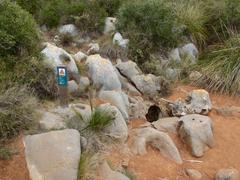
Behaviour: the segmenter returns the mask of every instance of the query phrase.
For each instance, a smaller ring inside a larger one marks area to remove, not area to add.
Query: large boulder
[[[78,52],[73,56],[76,62],[81,63],[81,62],[86,60],[87,59],[87,55],[84,53],[80,51]]]
[[[77,27],[73,24],[66,24],[68,25],[64,25],[58,28],[58,33],[59,31],[60,35],[67,35],[74,38],[75,37],[78,35],[78,31]]]
[[[80,140],[80,135],[78,131],[69,129],[58,131],[53,131],[46,133],[34,135],[29,135],[24,138],[25,152],[28,169],[30,174],[30,178],[33,180],[54,180],[58,179],[65,180],[77,180],[78,174],[78,167],[81,153]]]
[[[153,127],[160,131],[164,131],[173,133],[177,133],[177,130],[179,119],[178,117],[168,117],[166,118],[162,118],[157,121],[153,122],[152,123]]]
[[[134,138],[133,147],[133,151],[136,155],[137,154],[143,155],[147,153],[146,148],[147,144],[149,144],[156,148],[160,151],[163,156],[174,161],[179,164],[182,164],[182,160],[181,158],[178,150],[171,138],[166,133],[158,131],[155,129],[150,127],[146,127],[146,128],[137,129],[135,133],[136,133],[136,136]]]
[[[40,126],[41,129],[44,130],[53,130],[66,128],[66,125],[64,121],[64,120],[65,119],[60,116],[56,114],[49,112],[43,112],[43,114],[39,122]]]
[[[179,48],[176,48],[172,50],[169,54],[169,59],[174,62],[177,63],[181,63],[181,59],[180,55]]]
[[[113,105],[117,107],[120,111],[125,120],[128,121],[129,118],[128,111],[130,105],[129,104],[128,96],[123,92],[121,91],[100,91],[99,96],[100,99]]]
[[[133,77],[139,75],[143,74],[142,73],[141,71],[135,62],[131,61],[128,61],[124,62],[119,61],[116,66],[116,67],[122,75],[126,77],[127,79],[131,80],[132,78]]]
[[[130,105],[130,111],[129,113],[130,117],[136,119],[134,118],[146,119],[146,115],[148,111],[148,107],[150,106],[150,102],[143,101],[145,100],[140,96],[135,96],[137,97],[129,97]]]
[[[200,89],[196,90],[194,90],[188,94],[187,99],[186,97],[187,106],[189,113],[204,114],[208,114],[209,112],[212,108],[212,104],[210,99],[209,94],[206,90]]]
[[[107,59],[102,58],[101,56],[97,54],[98,55],[92,55],[87,58],[86,64],[88,68],[88,72],[90,77],[93,82],[94,86],[95,86],[99,89],[100,88],[102,88],[102,90],[121,90],[121,83],[119,79],[115,69],[110,61]]]
[[[123,48],[127,48],[127,47],[129,43],[129,39],[123,39],[122,35],[118,32],[116,33],[115,34],[113,38],[113,44],[117,44],[119,46]]]
[[[236,169],[230,168],[232,169],[221,169],[217,172],[215,176],[215,180],[239,180],[240,176],[240,174],[238,170]]]
[[[152,96],[152,97],[158,95],[162,93],[162,86],[161,86],[164,80],[160,77],[158,77],[154,75],[150,74],[146,75],[137,75],[131,78],[133,82],[136,86],[139,91],[141,91],[142,94]]]
[[[113,17],[107,17],[105,20],[104,34],[107,34],[115,31],[116,29],[116,25],[117,19]]]
[[[181,98],[172,103],[170,103],[170,107],[174,116],[183,116],[187,114],[201,114],[205,115],[209,113],[209,112],[212,108],[212,104],[208,92],[202,89],[197,89],[199,90],[194,90],[189,93],[185,99],[186,100],[182,100]]]
[[[43,54],[44,60],[45,62],[56,71],[57,71],[57,66],[62,65],[66,65],[71,79],[72,77],[78,84],[80,78],[77,66],[72,56],[63,49],[49,43],[45,43],[44,45],[45,47],[41,52],[42,56]]]
[[[191,114],[193,115],[187,115],[180,118],[179,123],[179,128],[178,132],[180,136],[181,139],[190,147],[192,155],[197,157],[201,157],[203,156],[205,151],[214,146],[214,141],[213,132],[212,121],[209,117],[201,115],[195,114]]]
[[[199,52],[196,46],[193,43],[189,43],[185,45],[179,49],[180,55],[183,58],[181,59],[186,59],[186,58],[192,62],[192,63],[196,63],[198,59],[198,56]]]
[[[112,123],[108,126],[104,128],[103,132],[109,136],[119,140],[123,142],[124,142],[127,140],[128,134],[128,128],[126,122],[123,117],[121,113],[116,107],[111,105],[108,102],[107,104],[103,104],[98,107],[102,111],[110,113],[114,118]]]

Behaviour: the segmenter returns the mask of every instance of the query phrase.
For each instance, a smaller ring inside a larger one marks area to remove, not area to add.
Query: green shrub
[[[150,51],[158,49],[160,47],[174,47],[178,45],[178,41],[181,33],[178,31],[176,19],[170,6],[167,6],[163,0],[152,0],[148,1],[140,0],[134,0],[121,6],[118,16],[119,24],[119,29],[124,32],[125,36],[127,36],[130,40],[130,52],[132,55],[133,59],[137,60],[139,59],[146,60],[146,57],[148,57]]]
[[[117,14],[118,10],[119,10],[120,6],[121,5],[123,0],[98,0],[98,2],[101,8],[102,6],[103,10],[104,8],[108,14],[108,16],[112,16],[111,17]]]
[[[232,34],[230,39],[226,40],[222,45],[217,46],[216,50],[211,51],[204,57],[202,61],[200,61],[200,66],[202,69],[203,76],[199,79],[198,84],[213,91],[218,91],[222,93],[224,93],[235,94],[240,92],[240,35],[238,34]]]
[[[45,3],[44,0],[16,0],[17,4],[30,13],[35,17],[37,18],[39,15],[40,11],[44,4]]]
[[[187,1],[183,0],[177,0],[175,4],[174,8],[178,22],[185,30],[185,35],[192,38],[192,40],[200,46],[204,45],[207,38],[206,24],[208,20],[208,14],[209,14],[206,10],[205,5],[206,4],[201,1],[197,0],[191,0]]]
[[[13,151],[9,148],[5,146],[1,145],[0,146],[0,160],[5,160],[10,158],[13,153]]]
[[[18,135],[19,132],[25,129],[27,129],[33,124],[34,120],[34,109],[36,106],[36,100],[27,89],[26,87],[15,87],[17,86],[9,88],[10,89],[6,90],[1,89],[0,96],[0,141],[3,141],[14,136]]]
[[[36,53],[38,49],[39,40],[39,36],[36,23],[31,15],[19,6],[9,1],[5,0],[4,0],[0,2],[0,57],[5,57],[11,55],[15,56],[32,55]]]

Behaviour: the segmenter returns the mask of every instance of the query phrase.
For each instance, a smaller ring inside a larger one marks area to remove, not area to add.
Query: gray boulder
[[[191,81],[195,81],[199,80],[202,76],[202,74],[200,72],[196,71],[192,71],[189,75],[190,82]]]
[[[128,121],[129,118],[128,111],[130,105],[129,104],[128,96],[123,92],[121,91],[100,91],[99,96],[100,99],[113,105],[117,107],[126,121]]]
[[[215,176],[215,180],[239,180],[240,176],[239,171],[236,169],[222,169],[218,171]]]
[[[194,169],[186,169],[186,174],[188,175],[191,180],[198,180],[202,179],[202,174],[198,171]]]
[[[116,29],[116,25],[117,19],[113,17],[107,17],[105,20],[104,34],[107,34],[115,31]]]
[[[167,118],[162,118],[157,121],[153,122],[152,123],[153,127],[160,131],[164,131],[173,133],[177,133],[177,130],[179,119],[178,117],[169,117]]]
[[[178,132],[180,136],[181,139],[190,147],[192,155],[197,157],[201,157],[205,154],[203,153],[210,148],[213,148],[214,144],[212,121],[209,117],[196,114],[191,114],[193,115],[187,115],[180,118],[179,124],[179,128]]]
[[[146,149],[146,145],[149,144],[156,148],[160,151],[163,156],[174,161],[179,164],[182,164],[182,160],[181,158],[178,150],[171,138],[166,133],[158,131],[157,130],[150,127],[146,127],[146,128],[137,129],[135,132],[136,136],[135,134],[133,145],[133,151],[136,155],[137,154],[143,155],[147,153]]]
[[[88,68],[88,72],[89,76],[93,82],[94,86],[98,89],[102,88],[102,90],[121,90],[121,83],[119,79],[115,69],[110,61],[107,59],[102,58],[100,55],[92,55],[87,58],[86,64]]]
[[[148,102],[144,101],[142,97],[141,96],[138,96],[134,97],[129,97],[130,103],[130,111],[129,113],[130,117],[135,119],[136,118],[146,119],[146,115],[148,111],[148,107],[150,106],[150,102]]]
[[[104,128],[103,132],[109,136],[119,140],[123,142],[125,142],[127,140],[128,134],[128,128],[126,122],[122,116],[121,112],[114,106],[113,106],[108,103],[107,104],[103,104],[98,107],[100,110],[111,113],[114,118],[112,123],[108,126]]]
[[[169,59],[174,62],[177,63],[181,63],[181,59],[180,55],[179,48],[176,48],[172,50],[169,54]]]
[[[81,62],[86,60],[87,59],[87,55],[84,53],[80,51],[73,56],[76,62],[81,63]]]
[[[132,77],[139,75],[143,74],[142,73],[141,71],[135,62],[131,61],[123,62],[119,61],[116,65],[116,67],[120,72],[123,76],[124,75],[127,79],[132,80]]]
[[[58,33],[59,31],[60,35],[68,35],[74,38],[75,37],[78,35],[78,31],[77,27],[73,24],[66,24],[68,25],[64,25],[58,28]]]
[[[209,94],[206,90],[200,89],[196,90],[194,90],[188,94],[187,99],[186,97],[187,106],[189,113],[204,114],[208,114],[209,112],[212,108],[212,104],[210,99]]]
[[[123,48],[127,48],[127,47],[129,43],[129,39],[123,39],[122,35],[118,32],[116,33],[115,34],[113,38],[113,44],[117,44],[119,46]]]
[[[88,51],[87,52],[88,55],[95,54],[99,53],[100,47],[98,43],[90,43],[88,47],[89,47]]]
[[[162,89],[161,86],[163,79],[160,77],[155,76],[151,74],[147,74],[149,75],[137,75],[131,78],[133,82],[136,86],[144,95],[155,96],[160,94]]]
[[[171,68],[167,68],[165,72],[166,76],[166,78],[174,81],[178,80],[180,78],[181,70],[179,69]]]
[[[49,43],[45,43],[44,45],[45,47],[41,52],[42,56],[43,54],[44,60],[45,62],[56,71],[57,71],[57,66],[62,65],[64,65],[63,64],[67,66],[67,69],[71,78],[73,78],[78,84],[80,76],[79,75],[78,69],[74,60],[70,54],[69,54],[63,49]]]
[[[44,112],[39,122],[40,126],[41,129],[44,130],[53,130],[66,128],[66,125],[63,118],[60,116],[56,114],[49,112]]]
[[[187,59],[185,58],[189,59],[192,63],[196,63],[198,59],[198,56],[199,52],[196,46],[192,43],[189,43],[185,45],[179,49],[180,55],[182,59]]]
[[[47,133],[28,136],[24,137],[25,152],[28,169],[30,174],[30,178],[33,180],[54,180],[58,179],[65,180],[77,180],[78,174],[78,167],[81,153],[80,140],[80,135],[78,131],[74,130],[66,129],[67,130],[56,131],[52,131]]]

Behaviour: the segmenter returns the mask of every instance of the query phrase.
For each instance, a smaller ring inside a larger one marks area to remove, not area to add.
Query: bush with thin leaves
[[[27,89],[26,87],[12,87],[7,90],[1,90],[0,95],[0,142],[6,140],[19,134],[22,130],[26,130],[33,125],[35,118],[35,110],[34,110],[37,104],[36,100]]]
[[[221,45],[217,46],[216,50],[214,50],[208,53],[204,59],[200,62],[200,66],[202,69],[203,76],[199,79],[197,83],[202,86],[203,86],[208,89],[214,91],[218,91],[222,93],[224,93],[235,94],[240,92],[240,35],[238,34],[231,34],[231,37],[227,40]]]

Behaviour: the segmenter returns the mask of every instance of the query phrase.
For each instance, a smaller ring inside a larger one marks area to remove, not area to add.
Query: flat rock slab
[[[81,151],[80,144],[80,135],[78,131],[70,129],[58,131],[53,131],[46,133],[34,135],[29,135],[24,138],[25,152],[28,169],[29,169],[30,177],[33,180],[77,180],[78,170],[78,166],[80,158]]]

